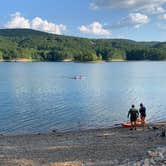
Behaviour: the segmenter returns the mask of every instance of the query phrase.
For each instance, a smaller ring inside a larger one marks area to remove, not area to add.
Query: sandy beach
[[[16,58],[18,59],[6,60],[0,59],[0,62],[33,62],[34,60],[33,59],[21,58]]]
[[[109,165],[121,165],[121,163],[132,161],[138,161],[146,158],[148,154],[146,153],[149,151],[159,147],[166,147],[166,137],[162,136],[162,132],[166,129],[166,122],[160,123],[150,124],[144,129],[140,127],[135,130],[131,131],[127,128],[118,127],[107,129],[89,130],[85,131],[75,132],[60,133],[55,131],[45,134],[41,134],[39,133],[31,135],[16,135],[10,136],[0,135],[0,165],[7,166],[73,166],[85,166],[98,165],[102,166]]]

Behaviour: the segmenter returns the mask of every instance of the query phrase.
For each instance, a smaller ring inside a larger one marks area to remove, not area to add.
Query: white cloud
[[[166,13],[164,14],[159,16],[159,19],[164,20],[166,20]]]
[[[37,30],[39,30],[51,33],[58,34],[62,34],[65,30],[66,32],[66,26],[62,24],[57,25],[57,24],[50,22],[46,21],[48,20],[43,20],[42,18],[38,17],[35,18],[31,21],[25,18],[20,14],[22,13],[17,12],[16,13],[11,15],[11,19],[5,26],[5,28],[29,28]]]
[[[115,28],[131,27],[132,25],[132,27],[139,28],[141,26],[146,24],[150,21],[148,16],[140,13],[131,13],[126,17],[121,20],[121,21],[116,24],[110,26],[110,27]]]
[[[166,0],[92,0],[94,1],[90,4],[91,8],[95,9],[100,8],[109,8],[114,9],[118,8],[123,9],[127,9],[137,11],[147,12],[151,14],[155,14],[160,13],[165,11],[165,8],[164,10],[163,6],[166,2]]]
[[[165,11],[165,9],[163,7],[159,6],[152,6],[154,5],[150,6],[149,7],[145,9],[147,13],[155,14],[164,13]]]
[[[31,28],[34,29],[40,30],[51,33],[60,34],[64,31],[66,31],[66,26],[62,24],[58,25],[55,24],[47,21],[48,20],[42,20],[41,18],[37,17],[33,19],[31,23]]]
[[[81,32],[94,35],[104,36],[108,36],[112,34],[111,31],[103,28],[103,25],[98,22],[94,22],[91,24],[86,26],[84,25],[80,26],[79,29]]]
[[[30,23],[28,19],[25,19],[22,15],[21,17],[21,13],[17,12],[16,13],[11,15],[11,20],[4,26],[7,28],[30,28]]]

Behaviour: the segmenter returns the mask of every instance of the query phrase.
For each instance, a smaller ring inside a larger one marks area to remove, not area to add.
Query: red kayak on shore
[[[124,123],[120,124],[123,126],[121,127],[127,127],[125,128],[130,127],[131,127],[131,122],[126,122],[128,123]],[[141,119],[138,118],[136,122],[136,126],[142,126]]]

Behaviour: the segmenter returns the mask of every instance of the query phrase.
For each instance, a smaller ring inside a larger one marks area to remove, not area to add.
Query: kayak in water
[[[128,123],[124,123],[120,124],[123,126],[121,127],[127,127],[125,128],[130,127],[131,127],[131,122],[126,122]],[[136,126],[143,126],[141,122],[141,119],[138,118],[136,122]]]

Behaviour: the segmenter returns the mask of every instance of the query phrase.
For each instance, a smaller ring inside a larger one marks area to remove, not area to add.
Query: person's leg
[[[141,116],[141,124],[143,127],[144,121],[143,116]]]
[[[134,122],[134,128],[136,131],[136,122],[137,118]]]
[[[143,116],[141,118],[141,122],[143,127],[143,131],[145,127],[145,117]]]
[[[143,117],[143,126],[145,126],[145,117]]]
[[[131,125],[130,130],[133,130],[133,122],[132,118],[130,119]]]

